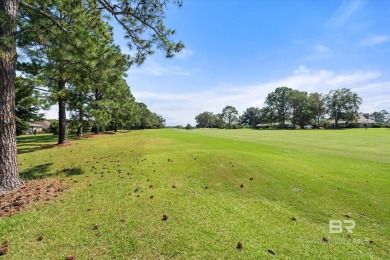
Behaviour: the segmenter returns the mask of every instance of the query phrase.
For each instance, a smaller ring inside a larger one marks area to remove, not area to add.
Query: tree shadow
[[[76,168],[68,168],[61,170],[56,173],[56,175],[63,173],[67,176],[67,177],[76,175],[80,175],[84,173],[84,170],[82,168],[78,167]]]
[[[36,151],[42,149],[42,146],[52,144],[56,144],[58,137],[59,136],[47,134],[43,135],[29,135],[21,136],[17,137],[17,148],[18,154],[28,153]]]
[[[20,175],[22,179],[39,179],[45,177],[49,175],[50,169],[53,164],[54,163],[46,163],[44,164],[38,165],[20,172]]]
[[[30,180],[35,179],[39,179],[56,176],[63,174],[67,177],[78,175],[80,175],[84,173],[83,169],[79,167],[73,168],[67,168],[53,172],[50,171],[52,166],[53,166],[53,163],[46,163],[44,164],[38,165],[20,172],[20,175],[22,179],[28,179]]]

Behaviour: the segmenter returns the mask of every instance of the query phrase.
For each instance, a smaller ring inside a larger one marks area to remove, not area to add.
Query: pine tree
[[[65,104],[68,97],[67,88],[72,75],[77,74],[78,67],[77,62],[81,61],[82,54],[81,47],[86,46],[85,36],[91,36],[102,37],[99,32],[99,26],[95,26],[95,21],[100,24],[103,9],[113,17],[115,21],[123,27],[129,47],[136,52],[131,62],[140,64],[157,49],[164,51],[167,58],[172,57],[175,52],[179,52],[184,47],[181,42],[174,42],[169,38],[176,32],[164,26],[165,10],[167,5],[171,3],[181,6],[181,0],[125,0],[121,1],[99,0],[50,1],[42,0],[29,0],[25,1],[9,0],[0,0],[0,105],[0,165],[0,193],[16,189],[20,186],[21,182],[18,173],[15,126],[15,102],[16,40],[17,16],[19,12],[21,28],[31,28],[31,31],[25,30],[20,34],[19,43],[24,46],[35,44],[40,47],[35,53],[30,49],[31,56],[45,54],[38,59],[31,59],[31,70],[36,69],[45,71],[41,79],[53,92],[53,97],[57,97],[59,108],[60,130],[59,143],[65,142],[66,132]],[[96,29],[95,33],[89,30],[85,33],[87,23],[90,29]],[[23,8],[19,10],[19,5]],[[76,58],[80,54],[80,59]]]

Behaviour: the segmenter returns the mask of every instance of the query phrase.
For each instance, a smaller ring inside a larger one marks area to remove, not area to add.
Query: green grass
[[[237,258],[260,259],[273,256],[266,251],[271,248],[279,258],[306,259],[326,258],[331,259],[387,258],[390,253],[390,131],[386,129],[279,131],[233,130],[187,130],[165,129],[132,132],[74,141],[74,145],[39,150],[39,145],[55,143],[55,137],[49,135],[23,136],[18,139],[19,149],[20,172],[25,179],[44,178],[62,178],[71,188],[69,192],[58,197],[49,205],[39,204],[33,208],[10,217],[0,218],[0,241],[8,239],[10,251],[3,259],[62,259],[72,254],[78,259],[168,258],[195,259]],[[346,214],[357,223],[353,233],[328,234],[328,221],[334,219],[347,219]],[[244,250],[236,250],[238,240],[244,244]],[[95,223],[101,224],[99,230],[92,230]],[[161,220],[163,214],[170,215],[167,221]],[[38,242],[36,238],[42,234],[46,237]],[[328,243],[321,241],[324,236],[330,239]],[[373,240],[371,244],[365,243],[366,239]]]

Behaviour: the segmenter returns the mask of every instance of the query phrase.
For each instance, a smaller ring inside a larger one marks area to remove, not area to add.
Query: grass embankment
[[[63,179],[72,188],[47,205],[42,204],[13,216],[0,219],[0,241],[9,240],[9,251],[4,259],[59,259],[74,255],[76,259],[107,258],[264,258],[272,256],[268,250],[283,258],[385,258],[389,256],[390,240],[390,131],[385,129],[318,131],[187,130],[160,130],[136,131],[75,141],[69,146],[37,150],[38,145],[55,143],[55,136],[25,136],[18,138],[21,175],[26,179],[47,178]],[[355,233],[328,234],[328,223],[330,219],[356,221]],[[239,240],[244,245],[242,250],[235,249]],[[164,214],[168,215],[168,220],[161,220]],[[38,236],[43,236],[42,241],[37,241]],[[322,241],[325,236],[329,242]]]

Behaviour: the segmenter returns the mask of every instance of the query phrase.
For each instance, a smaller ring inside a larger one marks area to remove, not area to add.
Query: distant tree
[[[385,110],[380,110],[382,111],[377,111],[370,114],[370,119],[371,119],[378,123],[383,123],[387,121],[390,117],[389,118],[390,114]]]
[[[260,123],[261,123],[262,115],[260,108],[252,107],[250,107],[245,110],[240,118],[242,123],[243,124],[248,126],[254,128]]]
[[[190,130],[194,127],[191,126],[191,124],[187,124],[185,128],[185,129]]]
[[[318,128],[319,128],[321,119],[323,119],[326,112],[325,102],[324,97],[321,93],[314,92],[309,94],[309,99],[310,109],[312,112],[315,118],[315,123]]]
[[[215,123],[216,119],[214,114],[211,112],[206,112],[208,111],[201,113],[196,116],[195,119],[197,123],[196,127],[197,126],[199,128],[210,128],[215,127]]]
[[[289,101],[291,109],[291,120],[294,127],[294,129],[296,125],[299,125],[302,129],[306,125],[311,124],[314,120],[314,111],[311,109],[310,102],[309,98],[306,92],[299,91],[297,90],[293,90],[290,95]]]
[[[161,116],[155,113],[150,111],[147,106],[143,103],[138,103],[139,109],[139,113],[140,123],[138,127],[136,128],[145,129],[157,128],[161,128],[165,127],[165,119]]]
[[[38,90],[34,89],[34,86],[26,79],[21,77],[17,77],[15,83],[16,96],[15,97],[15,104],[16,126],[16,132],[18,136],[28,129],[29,123],[43,119],[43,114],[38,112],[43,105],[43,101],[40,97],[40,94]]]
[[[130,102],[125,105],[128,107],[128,110],[126,114],[125,113],[124,124],[127,129],[135,129],[139,128],[140,122],[140,108],[137,102]]]
[[[273,123],[278,122],[278,118],[276,114],[275,116],[275,111],[274,111],[270,109],[267,106],[260,109],[260,123],[266,124],[267,123]]]
[[[327,107],[327,113],[334,119],[335,123],[335,127],[339,127],[338,123],[340,119],[341,120],[346,120],[347,122],[354,121],[358,114],[359,107],[362,102],[362,100],[357,93],[353,92],[347,88],[343,88],[341,89],[333,90],[328,93],[325,99],[326,109]]]
[[[236,108],[232,106],[229,105],[225,107],[222,112],[222,116],[224,121],[227,125],[229,129],[231,129],[233,124],[238,122],[238,112]]]
[[[157,115],[159,114],[153,112],[152,114],[153,120],[153,128],[163,128],[165,127],[165,123],[166,121],[161,115]]]
[[[290,117],[290,100],[291,94],[293,90],[291,88],[285,87],[278,87],[266,97],[265,103],[267,107],[267,109],[271,112],[268,114],[272,115],[272,119],[277,119],[281,128],[285,128],[285,121],[289,119]]]
[[[219,114],[214,115],[214,127],[217,128],[225,128],[226,126],[223,115],[222,113],[217,113]]]

